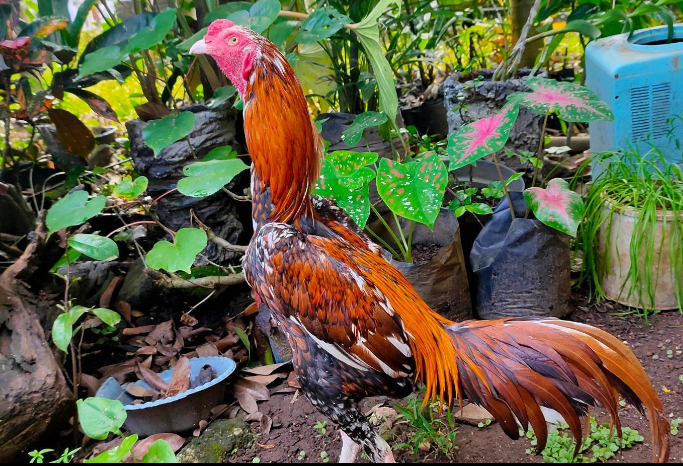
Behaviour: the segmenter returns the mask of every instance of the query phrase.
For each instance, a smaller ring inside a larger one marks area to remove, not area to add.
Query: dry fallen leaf
[[[135,398],[139,398],[152,397],[157,393],[153,390],[149,390],[139,385],[135,384],[128,384],[125,388],[126,392]]]
[[[112,280],[107,287],[101,296],[99,302],[99,308],[110,308],[112,298],[114,293],[120,284],[123,282],[124,278],[120,276],[115,276]]]
[[[266,375],[244,376],[244,380],[255,382],[267,386],[279,379],[282,379],[288,376],[285,374],[273,374],[271,375]]]
[[[244,392],[238,392],[240,393],[235,393],[235,397],[238,401],[243,410],[249,414],[252,414],[258,412],[258,407],[256,401],[253,396],[248,393]]]
[[[129,325],[133,325],[132,320],[132,309],[130,304],[124,301],[118,301],[115,306],[116,310],[121,314],[124,319]]]
[[[135,354],[136,355],[152,356],[157,354],[157,350],[155,347],[151,346],[146,346],[137,350]]]
[[[97,378],[87,374],[81,374],[80,386],[87,388],[89,397],[94,397],[96,393],[100,386],[100,382]]]
[[[156,329],[157,325],[150,325],[146,326],[133,328],[127,328],[122,331],[123,336],[132,336],[148,334]]]
[[[181,357],[178,361],[174,368],[169,388],[165,394],[165,398],[175,396],[183,393],[189,390],[191,382],[190,378],[191,374],[191,365],[189,360],[185,357]]]
[[[180,320],[182,324],[187,326],[192,327],[196,326],[198,324],[198,320],[196,318],[189,314],[183,314]]]
[[[164,381],[161,377],[150,369],[138,363],[137,367],[137,371],[140,379],[145,381],[150,387],[159,392],[164,393],[168,392],[169,388],[169,384]]]
[[[300,384],[296,375],[294,372],[291,372],[288,377],[287,381],[289,386],[297,389],[301,388]]]
[[[270,375],[282,367],[290,364],[290,362],[285,362],[287,363],[274,364],[256,367],[254,368],[246,368],[242,371],[254,375]]]
[[[149,345],[153,346],[159,343],[164,344],[168,344],[174,340],[173,322],[174,321],[170,320],[157,325],[155,329],[144,339]]]
[[[196,348],[196,352],[199,357],[204,357],[219,356],[220,354],[216,346],[210,343],[205,344],[200,346]]]
[[[240,393],[248,393],[258,401],[266,401],[270,399],[269,389],[263,384],[256,382],[247,380],[242,378],[235,383],[232,388],[235,394]]]
[[[199,437],[209,424],[206,420],[201,420],[199,423],[198,427],[193,431],[193,436],[195,437]]]

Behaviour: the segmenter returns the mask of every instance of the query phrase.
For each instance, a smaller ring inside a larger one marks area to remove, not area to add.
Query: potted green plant
[[[654,148],[643,154],[632,148],[619,153],[596,154],[595,158],[609,166],[591,185],[586,196],[586,212],[579,231],[580,248],[583,252],[585,270],[582,275],[582,281],[589,284],[593,295],[598,300],[606,298],[631,307],[642,309],[646,316],[650,313],[662,310],[683,309],[683,172],[679,166],[667,163],[661,152]]]
[[[552,112],[563,120],[572,122],[614,118],[611,112],[591,91],[577,85],[538,78],[533,78],[527,82],[534,92],[513,94],[508,99],[508,103],[499,114],[464,126],[449,138],[448,154],[451,168],[459,168],[471,164],[484,157],[491,156],[499,170],[500,184],[505,197],[490,220],[476,239],[470,257],[472,269],[476,277],[476,311],[480,318],[493,318],[528,315],[548,315],[563,316],[569,311],[570,283],[570,254],[569,239],[576,236],[579,220],[583,213],[583,204],[580,196],[569,189],[568,183],[560,179],[551,180],[545,188],[536,185],[540,169],[535,169],[531,187],[524,190],[523,197],[511,192],[500,168],[498,152],[503,150],[518,116],[520,106],[540,115],[545,115],[544,122]],[[543,146],[539,145],[538,158],[542,162]]]

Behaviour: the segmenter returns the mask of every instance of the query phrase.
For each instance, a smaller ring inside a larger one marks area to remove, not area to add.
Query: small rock
[[[466,404],[461,411],[458,407],[454,412],[456,419],[462,420],[466,422],[473,423],[477,423],[488,420],[494,420],[493,416],[486,410],[476,405],[472,404]]]
[[[234,450],[242,448],[249,448],[255,439],[254,434],[246,422],[240,418],[230,419],[220,420],[213,423],[198,437],[192,440],[178,455],[178,459],[180,463],[226,463]]]
[[[145,271],[145,265],[143,260],[139,257],[130,268],[119,291],[117,299],[120,301],[124,301],[131,305],[132,308],[141,309],[151,300],[158,298],[158,292],[151,278]]]

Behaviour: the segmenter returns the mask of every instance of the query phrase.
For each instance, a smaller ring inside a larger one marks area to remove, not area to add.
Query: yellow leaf
[[[553,22],[552,26],[553,30],[560,30],[566,27],[567,26],[567,22],[565,21],[555,21],[557,22]]]

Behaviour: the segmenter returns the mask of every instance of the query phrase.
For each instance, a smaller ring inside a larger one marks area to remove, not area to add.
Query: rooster
[[[380,395],[401,398],[411,393],[416,382],[425,385],[425,403],[434,400],[450,405],[468,400],[489,411],[509,437],[517,440],[520,430],[534,429],[540,451],[545,447],[548,434],[547,422],[560,420],[568,425],[580,448],[582,435],[581,420],[593,406],[605,408],[617,433],[622,434],[618,412],[620,398],[635,406],[650,419],[654,461],[667,462],[669,451],[668,426],[661,402],[636,357],[622,342],[604,331],[582,324],[552,319],[509,319],[452,323],[431,310],[401,273],[393,267],[341,209],[311,194],[319,175],[323,146],[309,113],[304,93],[289,63],[275,45],[255,32],[222,19],[211,23],[206,36],[192,47],[191,54],[210,54],[237,89],[243,101],[246,142],[252,159],[253,215],[255,234],[244,258],[244,272],[258,300],[269,308],[291,343],[294,369],[303,391],[312,404],[339,426],[343,440],[341,462],[353,462],[363,450],[374,462],[394,462],[390,446],[375,431],[356,405],[362,398]]]

